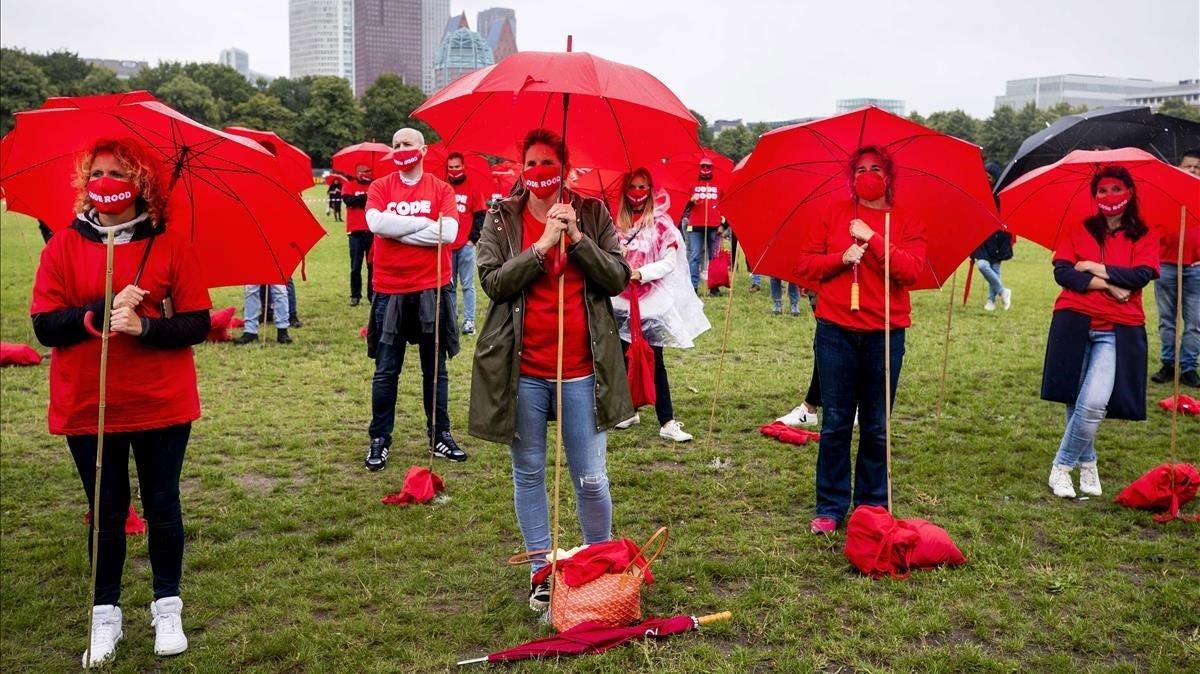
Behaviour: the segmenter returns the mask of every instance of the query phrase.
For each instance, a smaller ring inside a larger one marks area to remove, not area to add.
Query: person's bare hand
[[[572,206],[566,203],[555,203],[549,209],[547,213],[548,220],[552,218],[563,222],[566,226],[564,230],[568,236],[572,244],[577,243],[582,239],[582,234],[578,227],[577,216]]]
[[[142,325],[140,316],[131,307],[121,307],[113,310],[110,320],[110,327],[112,331],[133,336],[140,336],[142,333]]]
[[[866,242],[870,240],[875,234],[874,230],[864,221],[858,218],[854,218],[850,224],[850,235],[859,241]]]
[[[148,292],[134,285],[130,284],[123,289],[114,297],[112,306],[114,310],[121,308],[136,308],[143,300]]]
[[[1132,291],[1111,284],[1107,286],[1107,291],[1116,299],[1121,302],[1127,302],[1130,298],[1132,294]]]
[[[859,263],[863,257],[867,247],[866,244],[851,244],[843,254],[842,261],[844,265],[851,265]]]

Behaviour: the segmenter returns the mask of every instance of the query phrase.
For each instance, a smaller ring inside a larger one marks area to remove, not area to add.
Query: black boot
[[[1151,376],[1151,381],[1158,383],[1165,383],[1174,379],[1174,364],[1164,364],[1157,373]]]
[[[235,345],[243,345],[260,341],[257,333],[252,333],[244,332],[242,335],[231,341]]]
[[[289,344],[293,343],[293,339],[289,336],[287,328],[278,328],[277,331],[277,342],[280,344]]]
[[[303,324],[295,313],[289,316],[289,328],[302,328]]]

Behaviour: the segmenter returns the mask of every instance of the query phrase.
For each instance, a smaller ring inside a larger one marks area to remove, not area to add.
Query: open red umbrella
[[[456,150],[447,147],[443,142],[427,144],[427,151],[423,163],[423,170],[443,180],[446,180],[446,166],[449,154]],[[470,180],[478,180],[481,184],[492,180],[492,169],[487,159],[478,153],[467,151],[462,151],[465,170]]]
[[[356,175],[356,166],[365,165],[372,169],[374,179],[378,179],[396,170],[395,164],[391,161],[390,154],[392,150],[390,146],[377,142],[369,141],[348,146],[339,150],[332,155],[332,167],[333,171],[352,177]]]
[[[280,174],[278,161],[257,142],[199,124],[142,92],[127,94],[51,99],[41,109],[17,113],[11,148],[0,171],[0,183],[9,199],[9,207],[43,221],[56,230],[69,226],[74,217],[75,189],[71,186],[77,155],[100,138],[132,138],[148,150],[171,180],[167,216],[170,222],[166,235],[187,237],[201,261],[204,283],[210,287],[262,283],[285,283],[304,255],[325,233],[290,184]]]
[[[521,169],[520,164],[506,160],[492,166],[491,171],[496,190],[493,196],[497,195],[501,198],[507,197],[512,191],[520,175]]]
[[[703,616],[680,615],[668,618],[650,618],[637,625],[616,627],[596,621],[585,622],[552,636],[532,641],[522,645],[490,654],[486,657],[464,660],[456,663],[461,666],[468,664],[507,662],[539,658],[551,658],[592,653],[601,653],[635,639],[651,637],[659,638],[700,629],[704,625],[730,619],[733,615],[729,611]]]
[[[313,186],[312,165],[310,156],[299,148],[288,143],[275,133],[236,126],[230,126],[224,128],[225,132],[252,139],[260,144],[279,161],[281,172],[286,180],[296,191],[301,192]]]
[[[863,145],[885,146],[895,162],[897,195],[925,226],[928,249],[928,263],[913,289],[938,288],[973,250],[999,225],[979,147],[871,106],[842,115],[780,128],[763,135],[745,165],[734,173],[721,206],[745,251],[750,268],[756,272],[803,284],[811,281],[797,276],[793,256],[798,231],[823,216],[832,203],[851,196],[845,167],[852,152]]]
[[[570,189],[583,195],[603,200],[609,207],[614,218],[620,202],[622,185],[628,171],[596,168],[577,168],[572,171],[567,184]],[[650,170],[656,192],[661,189],[665,190],[671,199],[671,211],[680,211],[690,195],[690,184],[674,181],[661,164],[644,168]]]

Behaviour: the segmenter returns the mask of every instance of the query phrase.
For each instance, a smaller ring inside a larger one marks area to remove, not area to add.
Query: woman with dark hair
[[[825,218],[804,229],[799,241],[796,270],[801,277],[818,280],[815,349],[821,401],[824,407],[816,473],[816,515],[809,525],[812,533],[834,533],[851,505],[850,449],[856,409],[859,417],[859,446],[854,474],[853,505],[887,505],[885,407],[893,402],[904,357],[905,329],[911,325],[908,287],[914,284],[926,263],[925,228],[895,202],[896,182],[892,160],[885,148],[869,145],[857,149],[846,163],[851,198],[835,203]],[[890,284],[891,400],[885,401],[884,373],[885,369],[885,282]],[[884,238],[885,216],[890,212],[890,278],[884,278],[885,247]],[[858,303],[853,302],[856,284]]]
[[[71,226],[58,232],[43,250],[33,289],[31,312],[35,334],[41,343],[51,348],[49,431],[65,436],[91,508],[95,513],[100,340],[91,336],[83,321],[90,311],[93,328],[100,330],[104,308],[107,233],[114,231],[113,288],[121,288],[112,301],[106,408],[104,456],[99,515],[91,524],[99,527],[99,550],[88,550],[98,558],[90,650],[84,664],[98,665],[110,659],[122,635],[121,580],[126,549],[124,524],[131,500],[127,457],[133,452],[148,531],[154,600],[149,607],[155,632],[155,654],[172,656],[188,648],[181,622],[180,584],[184,539],[179,492],[180,473],[192,423],[201,414],[191,345],[205,341],[209,328],[210,295],[200,279],[198,262],[184,237],[158,236],[165,230],[165,183],[145,151],[131,140],[101,140],[79,156],[75,181],[78,216]]]
[[[475,437],[509,445],[513,463],[514,507],[528,553],[545,553],[552,543],[545,481],[547,424],[556,416],[556,380],[561,367],[563,418],[559,420],[584,544],[610,540],[612,509],[606,469],[606,429],[633,414],[621,347],[610,298],[624,290],[632,278],[608,210],[601,201],[560,191],[568,159],[564,141],[552,132],[540,128],[529,132],[522,145],[523,179],[521,190],[489,211],[478,245],[478,267],[482,288],[492,301],[476,347],[470,396],[469,431]],[[530,584],[529,605],[532,610],[544,610],[549,603],[549,583]],[[562,332],[558,323],[559,277],[565,283]],[[546,565],[545,556],[536,554],[533,572]],[[565,254],[559,249],[562,237],[568,238]],[[562,334],[561,366],[557,347]]]
[[[1046,349],[1041,395],[1043,399],[1066,404],[1066,427],[1049,476],[1049,485],[1056,497],[1075,498],[1071,473],[1077,465],[1080,470],[1080,491],[1091,496],[1102,495],[1094,440],[1102,418],[1145,420],[1147,345],[1141,290],[1158,275],[1159,242],[1140,217],[1134,180],[1126,168],[1112,165],[1097,172],[1091,182],[1091,193],[1097,209],[1093,215],[1063,232],[1053,256],[1055,281],[1063,288],[1056,301]]]
[[[683,238],[668,214],[670,202],[665,190],[656,194],[651,174],[646,168],[638,168],[624,177],[616,225],[625,259],[633,269],[631,285],[612,301],[619,328],[623,348],[627,349],[631,341],[630,302],[636,296],[639,305],[641,328],[654,354],[655,410],[660,427],[659,437],[677,442],[690,442],[694,436],[682,430],[683,424],[675,419],[663,353],[663,347],[692,348],[695,338],[711,327],[689,280],[688,259]],[[640,415],[636,414],[616,426],[622,430],[640,422]]]

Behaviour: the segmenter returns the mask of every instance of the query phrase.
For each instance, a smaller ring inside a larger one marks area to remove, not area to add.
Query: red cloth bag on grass
[[[210,342],[222,342],[231,341],[232,338],[230,334],[231,323],[237,308],[231,306],[211,313],[210,318],[210,329],[205,341]]]
[[[431,501],[436,495],[444,490],[444,483],[441,477],[432,472],[425,466],[414,465],[408,470],[401,491],[387,495],[382,498],[382,504],[406,506],[412,503],[422,504]]]
[[[912,568],[930,568],[941,565],[957,566],[967,561],[944,529],[922,519],[896,520],[884,506],[859,506],[852,514],[847,526],[844,554],[851,563],[863,573],[873,578],[888,576],[899,579],[906,578]]]
[[[654,405],[656,401],[656,393],[654,377],[654,354],[650,344],[646,341],[641,325],[640,308],[637,291],[633,290],[629,293],[629,328],[631,341],[626,353],[626,361],[627,381],[635,410],[644,405]]]
[[[729,251],[721,249],[709,262],[707,280],[707,287],[711,290],[722,287],[730,287],[731,281],[730,273],[731,269],[731,255]]]
[[[42,360],[41,355],[31,347],[25,344],[17,343],[0,342],[0,366],[32,366],[39,365]]]
[[[759,427],[760,434],[773,438],[781,442],[796,445],[803,445],[809,442],[819,442],[820,432],[789,427],[782,422],[777,421],[770,424],[765,424]]]
[[[1195,521],[1200,521],[1200,515],[1185,516],[1179,514],[1179,509],[1195,498],[1200,487],[1200,473],[1194,465],[1183,463],[1177,464],[1162,464],[1152,469],[1137,479],[1116,496],[1115,502],[1129,508],[1162,512],[1154,517],[1155,522],[1164,523],[1177,518]],[[1172,471],[1175,475],[1172,490]]]
[[[1183,414],[1192,415],[1200,415],[1200,401],[1187,395],[1181,394],[1179,397],[1179,412]],[[1158,406],[1167,411],[1172,411],[1175,407],[1175,401],[1174,396],[1170,396],[1159,401]]]

